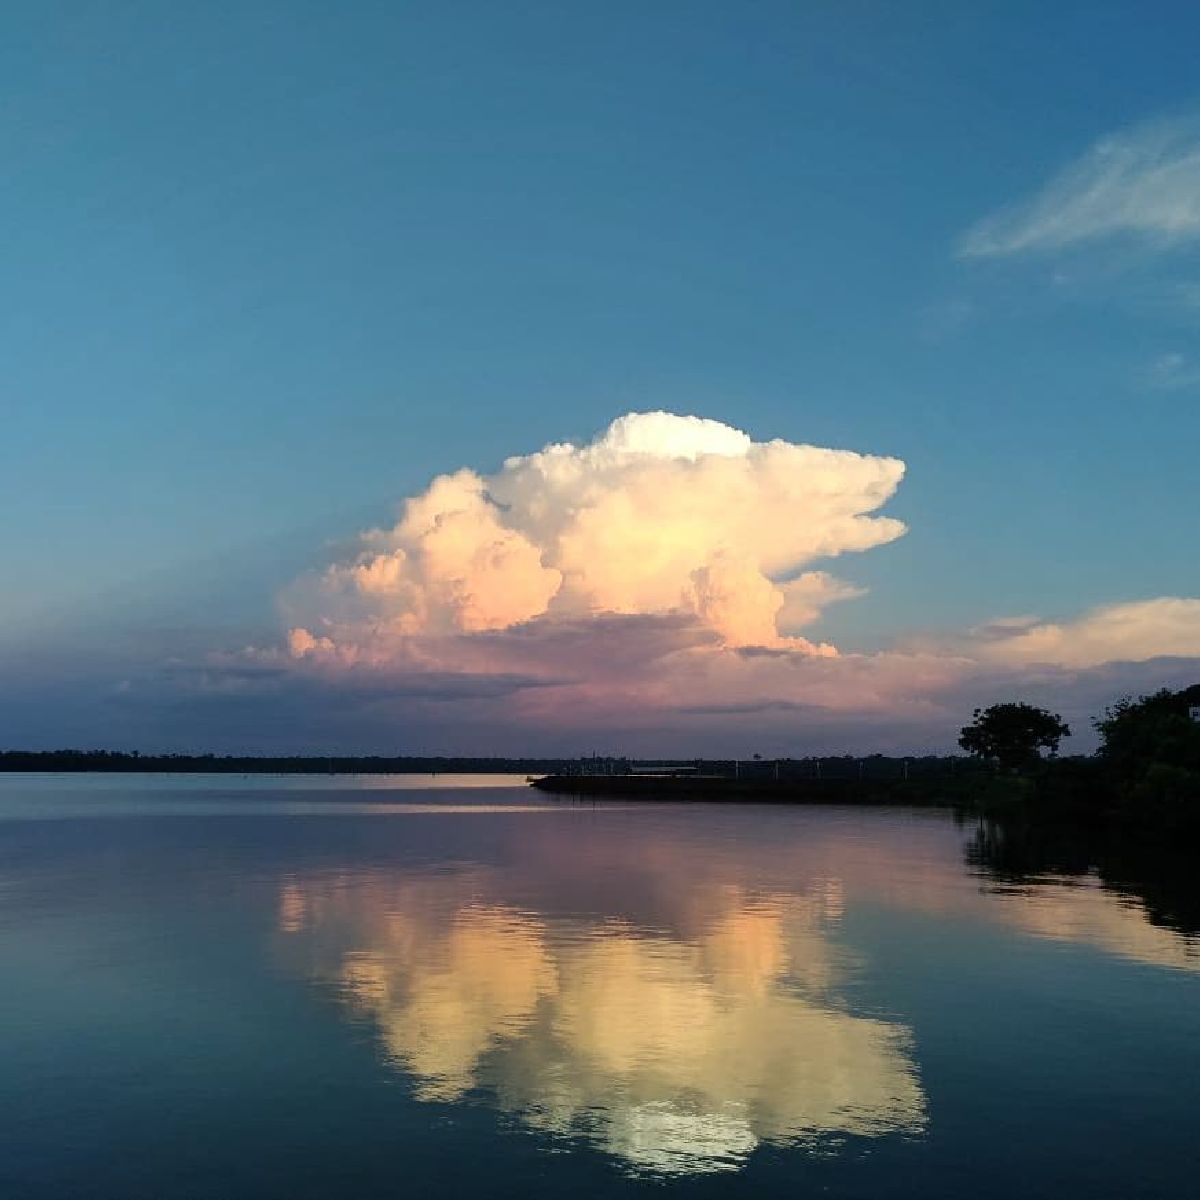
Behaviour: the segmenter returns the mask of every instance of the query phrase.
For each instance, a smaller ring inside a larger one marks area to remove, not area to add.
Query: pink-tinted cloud
[[[286,646],[230,659],[232,688],[248,689],[236,671],[247,660],[270,672],[253,687],[301,690],[327,704],[369,704],[374,719],[406,728],[455,728],[457,749],[483,728],[517,749],[560,750],[586,731],[634,753],[734,752],[751,736],[761,751],[946,748],[972,706],[1022,694],[1060,705],[1081,728],[1106,701],[1200,665],[1200,600],[1170,597],[1096,609],[1070,620],[998,619],[970,631],[874,653],[847,653],[802,635],[828,605],[861,593],[823,568],[824,559],[890,542],[904,527],[878,511],[895,492],[905,468],[895,459],[772,441],[762,444],[718,422],[651,412],[622,417],[587,445],[555,444],[508,460],[491,476],[466,469],[436,479],[425,492],[405,502],[393,528],[365,532],[352,556],[290,587],[282,600],[289,629]]]
[[[600,614],[689,614],[732,646],[790,644],[808,652],[831,653],[789,636],[818,614],[822,605],[853,592],[826,574],[802,572],[810,562],[890,542],[905,531],[900,521],[874,513],[892,496],[905,470],[899,460],[774,441],[762,444],[719,422],[658,412],[623,416],[588,445],[552,444],[535,453],[510,458],[490,477],[466,469],[436,479],[424,493],[407,501],[395,526],[363,535],[357,555],[291,591],[287,601],[297,620],[293,646],[300,656],[332,652],[355,661],[388,659],[401,639],[506,629],[541,618],[575,618]]]
[[[1050,664],[1086,668],[1113,661],[1139,662],[1161,657],[1200,657],[1200,598],[1160,597],[1155,599],[1096,607],[1075,619],[1062,622],[1043,622],[1032,618],[996,623],[979,632],[974,640],[977,655],[985,660],[1013,664]]]

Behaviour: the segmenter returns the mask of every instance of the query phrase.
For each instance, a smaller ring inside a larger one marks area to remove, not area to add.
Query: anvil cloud
[[[777,646],[815,654],[835,653],[795,635],[828,602],[855,592],[826,573],[803,570],[811,562],[888,543],[905,532],[899,520],[872,514],[894,494],[905,468],[899,460],[783,442],[754,443],[746,434],[715,421],[655,412],[624,415],[589,445],[553,444],[534,454],[510,458],[490,477],[466,469],[437,478],[424,493],[407,501],[395,527],[365,534],[355,559],[332,567],[307,595],[292,594],[291,603],[309,619],[291,632],[294,654],[375,663],[403,654],[405,639],[504,631],[534,620],[574,619],[599,615],[687,615],[727,646]]]
[[[900,485],[905,466],[898,459],[774,440],[762,443],[719,421],[652,411],[622,416],[587,444],[556,443],[506,460],[492,475],[465,468],[443,476],[403,503],[394,526],[364,532],[346,558],[289,586],[281,600],[288,629],[285,647],[211,663],[205,686],[224,687],[224,669],[241,697],[248,687],[237,671],[259,668],[266,692],[306,697],[306,707],[360,711],[365,725],[454,750],[468,749],[482,737],[509,749],[561,750],[589,731],[636,753],[729,749],[751,733],[763,751],[948,747],[965,711],[1009,694],[1059,706],[1078,725],[1121,692],[1189,679],[1200,657],[1200,599],[1169,597],[1113,604],[1061,621],[1000,617],[963,633],[942,633],[870,653],[846,653],[807,632],[828,605],[861,592],[828,571],[828,559],[892,542],[906,531],[902,522],[880,512]]]

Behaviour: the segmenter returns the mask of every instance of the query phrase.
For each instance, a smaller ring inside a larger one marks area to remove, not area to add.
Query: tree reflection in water
[[[1080,822],[1016,815],[981,821],[966,844],[966,861],[996,883],[1032,894],[1041,886],[1090,882],[1109,905],[1124,909],[1130,931],[1146,925],[1145,941],[1155,940],[1169,950],[1158,962],[1181,956],[1184,964],[1200,970],[1200,877],[1196,872],[1194,848],[1122,835],[1119,831],[1091,828]]]

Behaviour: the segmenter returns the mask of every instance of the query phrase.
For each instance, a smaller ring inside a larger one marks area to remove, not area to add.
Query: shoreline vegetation
[[[1019,825],[1037,841],[1037,831],[1103,830],[1105,837],[1169,837],[1200,833],[1200,685],[1116,701],[1095,723],[1101,745],[1093,756],[1057,757],[1058,743],[1070,730],[1058,715],[1015,701],[976,711],[961,733],[960,744],[971,756],[913,759],[816,759],[782,763],[754,762],[707,773],[698,765],[655,776],[633,764],[592,771],[551,775],[534,783],[543,790],[571,795],[744,800],[821,804],[887,804],[949,807],[1003,822],[1012,836]]]
[[[1092,756],[1057,757],[1058,742],[1068,729],[1059,716],[1016,702],[976,711],[959,740],[967,755],[895,758],[879,755],[770,760],[641,761],[613,758],[154,755],[100,751],[0,752],[0,772],[210,773],[223,774],[518,774],[538,789],[576,803],[608,798],[677,801],[945,808],[969,831],[965,851],[968,863],[997,888],[1026,888],[1055,879],[1086,880],[1140,901],[1150,922],[1193,936],[1200,935],[1200,887],[1196,870],[1200,825],[1200,686],[1116,701],[1095,723],[1101,744]]]
[[[0,773],[137,773],[304,774],[494,774],[525,775],[536,785],[562,780],[564,789],[628,789],[642,791],[647,787],[700,791],[710,787],[733,794],[816,790],[848,795],[859,788],[882,795],[898,789],[924,795],[945,792],[948,801],[956,782],[990,772],[990,767],[964,756],[813,756],[797,759],[704,759],[672,760],[593,756],[572,758],[448,756],[143,754],[136,751],[58,749],[46,751],[0,750]]]
[[[743,801],[822,804],[879,804],[941,806],[1029,820],[1170,832],[1200,831],[1200,686],[1118,700],[1094,723],[1101,742],[1094,755],[1057,758],[1058,743],[1070,730],[1058,715],[1015,701],[976,711],[958,740],[968,755],[911,757],[833,756],[766,760],[757,755],[745,760],[637,760],[609,757],[569,758],[474,756],[236,756],[160,754],[98,750],[0,751],[0,772],[52,772],[276,774],[524,774],[540,791],[571,796]]]

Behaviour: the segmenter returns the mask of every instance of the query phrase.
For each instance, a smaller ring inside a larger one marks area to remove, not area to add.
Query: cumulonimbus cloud
[[[1001,618],[958,635],[943,633],[872,653],[847,653],[801,634],[829,604],[860,592],[825,570],[825,559],[890,543],[905,527],[879,511],[895,492],[905,469],[897,459],[778,441],[758,442],[727,424],[664,413],[622,416],[586,445],[559,443],[506,460],[494,474],[459,469],[405,502],[394,526],[364,533],[348,557],[290,587],[282,601],[290,630],[286,649],[250,651],[248,661],[266,674],[256,682],[240,677],[246,656],[227,657],[239,697],[255,687],[362,714],[360,729],[372,720],[465,751],[482,733],[511,748],[561,749],[582,731],[604,732],[632,752],[673,752],[742,744],[751,731],[757,749],[790,753],[801,730],[822,749],[947,747],[971,707],[1013,694],[1058,705],[1082,731],[1097,708],[1122,693],[1173,680],[1200,656],[1200,598],[1167,597],[1102,607],[1069,619]]]
[[[1027,252],[1059,250],[1087,241],[1118,236],[1131,236],[1168,244],[1200,237],[1200,119],[1195,118],[1148,122],[1104,137],[1047,183],[1034,198],[985,218],[966,232],[958,247],[963,257],[986,258]]]
[[[531,454],[510,458],[491,476],[465,468],[437,478],[425,492],[406,501],[395,526],[363,535],[357,554],[291,594],[291,609],[300,615],[290,641],[297,657],[341,655],[347,661],[381,661],[404,653],[414,639],[493,633],[543,618],[570,619],[600,614],[643,615],[686,614],[729,646],[782,645],[812,653],[833,653],[794,635],[828,603],[857,593],[824,571],[804,571],[811,562],[888,543],[905,532],[901,521],[875,513],[896,491],[905,469],[900,460],[774,440],[762,444],[730,426],[696,417],[654,412],[622,416],[588,444],[555,443]]]

